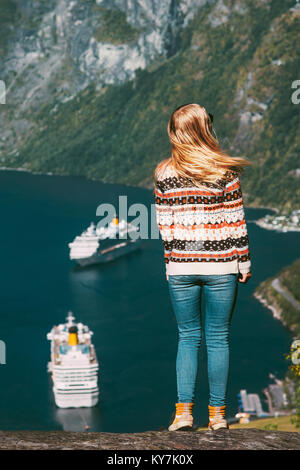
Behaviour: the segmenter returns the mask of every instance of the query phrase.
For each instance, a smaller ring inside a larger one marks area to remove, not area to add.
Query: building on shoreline
[[[247,422],[252,419],[268,417],[273,417],[289,415],[294,412],[294,385],[292,381],[286,379],[282,380],[277,379],[271,372],[268,377],[275,382],[270,384],[263,390],[263,394],[265,395],[268,408],[267,413],[263,409],[261,400],[258,394],[248,394],[246,389],[241,389],[238,395],[238,412],[235,417],[240,423]]]
[[[281,232],[296,231],[300,231],[300,209],[294,210],[289,214],[283,215],[273,215],[269,214],[255,221],[256,224],[261,227],[266,229],[279,231]]]
[[[276,416],[290,414],[291,410],[293,407],[294,389],[294,385],[292,381],[282,380],[277,379],[273,374],[269,374],[269,377],[274,380],[274,383],[268,385],[263,391],[263,392],[267,399],[268,407],[269,415]]]
[[[269,415],[267,414],[269,413],[265,413],[262,408],[261,400],[258,394],[248,394],[246,390],[244,389],[243,389],[239,391],[238,397],[239,411],[243,413],[249,414],[251,418],[251,416],[261,417]]]

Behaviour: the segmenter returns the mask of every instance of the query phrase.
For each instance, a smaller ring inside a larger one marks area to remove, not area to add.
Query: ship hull
[[[60,408],[70,408],[93,407],[98,403],[99,396],[98,379],[98,364],[85,367],[63,367],[54,365],[50,362],[47,370],[51,373],[53,387],[53,391],[56,405]]]
[[[126,255],[139,249],[141,245],[141,240],[134,241],[124,242],[124,244],[119,247],[114,247],[110,250],[105,250],[99,251],[93,255],[89,257],[85,258],[74,259],[79,265],[83,267],[96,264],[101,264],[110,262],[122,256]]]
[[[90,339],[93,334],[87,326],[80,323],[74,323],[75,318],[70,311],[67,317],[67,322],[63,324],[55,325],[47,335],[47,339],[51,341],[51,359],[48,363],[48,372],[50,373],[55,402],[58,408],[77,408],[92,407],[96,405],[99,397],[98,378],[99,366],[94,346]]]
[[[59,389],[54,385],[53,390],[56,405],[60,408],[73,408],[92,407],[98,404],[99,396],[99,392],[97,388],[92,389],[83,391],[83,390],[77,392],[72,390],[72,391],[65,389]]]

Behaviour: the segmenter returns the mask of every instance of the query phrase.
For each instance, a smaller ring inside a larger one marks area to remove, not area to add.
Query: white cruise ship
[[[137,227],[123,220],[119,221],[117,217],[112,220],[108,227],[96,227],[93,221],[90,225],[82,234],[78,236],[69,244],[70,252],[70,259],[76,261],[79,265],[84,266],[99,263],[103,263],[111,261],[118,257],[136,250],[141,246],[141,241],[138,237],[137,239],[131,238],[130,234],[137,233],[138,231]]]
[[[98,370],[99,368],[94,346],[91,341],[91,337],[94,333],[89,328],[81,323],[76,323],[72,312],[69,312],[66,323],[55,326],[52,329],[47,335],[47,339],[51,341],[51,360],[48,364],[48,371],[52,376],[54,397],[56,405],[61,408],[91,407],[97,405],[99,393],[98,384]]]

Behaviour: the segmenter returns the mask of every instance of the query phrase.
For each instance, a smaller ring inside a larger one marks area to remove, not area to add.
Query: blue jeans
[[[237,297],[238,287],[238,273],[217,275],[169,275],[168,285],[173,308],[177,321],[179,337],[176,363],[177,385],[178,402],[194,402],[195,388],[198,366],[198,354],[202,336],[202,317],[204,317],[204,330],[207,350],[209,389],[210,393],[209,400],[209,406],[224,406],[226,402],[226,396],[229,366],[229,329]],[[201,297],[204,292],[204,316],[201,311]]]

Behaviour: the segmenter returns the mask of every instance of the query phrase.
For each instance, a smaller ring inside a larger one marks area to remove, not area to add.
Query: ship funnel
[[[77,334],[78,330],[76,326],[72,326],[68,328],[69,336],[69,346],[74,346],[78,344],[78,336]]]

